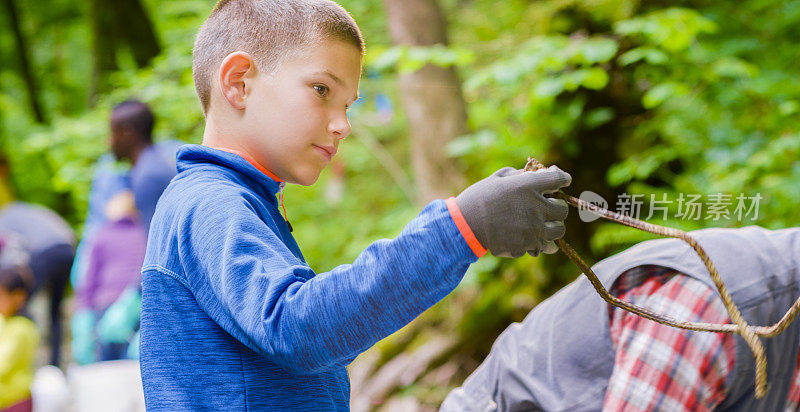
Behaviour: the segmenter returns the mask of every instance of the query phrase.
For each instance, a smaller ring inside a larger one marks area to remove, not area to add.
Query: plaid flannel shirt
[[[616,352],[614,367],[607,389],[603,410],[624,411],[706,411],[715,409],[726,397],[726,379],[735,362],[735,344],[733,335],[682,330],[659,324],[609,305],[611,338]],[[720,323],[730,323],[729,316],[716,292],[700,281],[667,268],[655,266],[641,266],[622,273],[611,292],[622,299],[661,313],[667,313],[679,319]],[[798,411],[800,403],[800,357],[794,371],[792,387],[785,407],[785,411]]]

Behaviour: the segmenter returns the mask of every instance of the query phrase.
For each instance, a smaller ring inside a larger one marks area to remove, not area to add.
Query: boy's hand
[[[571,183],[571,176],[554,165],[544,169],[532,172],[525,172],[508,167],[499,170],[493,174],[469,187],[456,197],[456,202],[465,219],[479,242],[495,256],[520,257],[526,252],[536,257],[540,252],[553,253],[559,250],[553,241],[562,237],[565,232],[564,220],[569,212],[565,200],[545,198],[543,194],[555,192]]]

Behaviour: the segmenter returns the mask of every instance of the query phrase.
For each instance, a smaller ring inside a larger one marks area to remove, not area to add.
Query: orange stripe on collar
[[[270,178],[278,182],[282,182],[282,179],[279,178],[274,174],[257,162],[250,156],[242,152],[237,150],[219,147],[214,147],[208,146],[212,148],[223,151],[237,155],[241,157],[260,171]]]

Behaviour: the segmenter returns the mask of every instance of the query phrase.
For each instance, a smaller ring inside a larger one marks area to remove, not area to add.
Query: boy
[[[553,250],[553,240],[563,235],[567,204],[541,196],[570,184],[570,176],[557,168],[524,174],[507,167],[467,189],[456,198],[431,202],[395,239],[377,241],[358,256],[355,262],[318,275],[307,265],[280,210],[276,195],[288,183],[311,185],[350,131],[346,109],[356,100],[364,45],[356,24],[343,8],[328,0],[237,0],[220,2],[200,30],[194,48],[194,81],[207,119],[202,146],[186,145],[177,153],[179,173],[159,201],[150,231],[144,266],[141,332],[141,368],[148,410],[348,410],[349,382],[345,366],[361,352],[403,326],[454,289],[470,264],[488,250],[507,257]]]

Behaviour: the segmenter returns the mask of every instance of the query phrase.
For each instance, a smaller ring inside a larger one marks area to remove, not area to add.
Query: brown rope
[[[704,263],[714,283],[733,324],[721,324],[681,321],[626,302],[612,295],[606,290],[592,270],[562,238],[555,241],[559,247],[580,269],[603,299],[610,304],[640,316],[668,326],[690,330],[734,334],[740,334],[752,351],[756,360],[756,377],[755,398],[760,399],[767,393],[766,360],[764,348],[758,337],[774,337],[787,328],[800,311],[800,298],[798,298],[781,320],[770,326],[751,326],[744,320],[740,311],[734,303],[717,270],[704,250],[689,234],[680,230],[652,224],[608,210],[560,192],[546,196],[562,199],[572,206],[592,212],[606,219],[658,235],[681,239],[692,247]],[[545,168],[540,162],[530,157],[524,170],[533,171]]]

